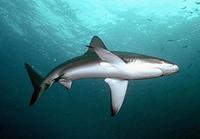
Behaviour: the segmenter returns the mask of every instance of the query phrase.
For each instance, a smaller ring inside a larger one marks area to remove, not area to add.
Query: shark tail
[[[26,63],[23,64],[25,64],[25,68],[26,68],[28,74],[33,86],[34,90],[34,91],[31,98],[29,105],[32,106],[36,101],[40,95],[40,94],[46,89],[40,86],[43,80],[44,80],[42,76],[41,76],[35,71],[34,71],[30,65]]]

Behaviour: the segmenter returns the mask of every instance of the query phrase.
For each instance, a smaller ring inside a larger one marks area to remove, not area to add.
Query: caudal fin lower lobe
[[[33,93],[29,104],[30,106],[34,104],[40,95],[44,90],[45,89],[41,88],[41,86],[40,86],[43,80],[44,80],[42,76],[41,76],[35,71],[33,69],[29,64],[25,63],[24,64],[28,74],[33,86],[34,90],[34,91]]]

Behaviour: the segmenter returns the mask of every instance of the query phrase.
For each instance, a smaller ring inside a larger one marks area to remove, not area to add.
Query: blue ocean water
[[[87,138],[108,139],[200,139],[200,72],[200,1],[196,0],[139,0],[125,0],[127,1],[117,0],[110,1],[104,0],[29,0],[0,0],[0,110],[0,139],[83,139]],[[24,62],[29,62],[40,73],[44,76],[56,66],[67,60],[81,55],[87,51],[86,47],[93,35],[99,36],[110,50],[126,51],[155,56],[171,61],[179,65],[181,71],[170,76],[146,80],[130,81],[124,104],[119,114],[115,117],[110,117],[109,89],[107,85],[103,80],[89,79],[74,81],[72,88],[68,91],[59,84],[55,84],[41,96],[39,101],[32,107],[28,106],[33,89],[30,81],[24,67]]]

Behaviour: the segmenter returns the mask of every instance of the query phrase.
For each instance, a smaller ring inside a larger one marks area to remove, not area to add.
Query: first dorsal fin
[[[92,37],[90,44],[88,45],[94,47],[92,48],[96,47],[100,47],[106,49],[107,49],[102,40],[97,36],[93,36],[93,39]],[[94,52],[94,50],[89,47],[87,53],[90,52]]]

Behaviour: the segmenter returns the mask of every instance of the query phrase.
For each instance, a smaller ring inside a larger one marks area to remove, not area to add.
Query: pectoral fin
[[[111,116],[115,116],[119,111],[121,107],[124,100],[128,84],[128,81],[127,80],[115,79],[110,78],[106,78],[105,80],[106,84],[107,82],[109,86],[111,91],[111,96],[110,94],[111,100]]]

